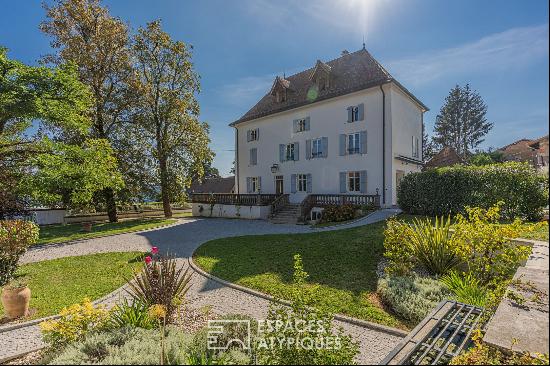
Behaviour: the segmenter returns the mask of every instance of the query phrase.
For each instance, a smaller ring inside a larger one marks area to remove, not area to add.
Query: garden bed
[[[143,264],[142,258],[143,254],[139,252],[125,252],[123,253],[110,253],[71,257],[26,264],[19,267],[16,276],[27,283],[32,292],[30,307],[32,312],[30,317],[22,320],[29,320],[57,314],[62,308],[81,301],[86,297],[93,300],[98,299],[121,287],[132,274],[134,270],[139,269]],[[0,304],[0,319],[3,315],[3,309]]]

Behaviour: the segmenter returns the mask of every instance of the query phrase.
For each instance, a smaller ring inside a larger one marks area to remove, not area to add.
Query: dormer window
[[[291,83],[287,80],[278,76],[277,76],[275,80],[271,89],[270,93],[275,99],[277,103],[281,103],[286,101],[287,99],[287,91]]]
[[[281,90],[276,92],[276,99],[278,103],[285,102],[286,100],[286,91]]]
[[[319,91],[323,91],[327,89],[327,82],[325,77],[319,77],[318,81],[318,85]]]
[[[330,81],[331,67],[323,62],[319,60],[317,60],[316,64],[310,76],[310,80],[317,86],[319,92],[327,90],[329,87]]]

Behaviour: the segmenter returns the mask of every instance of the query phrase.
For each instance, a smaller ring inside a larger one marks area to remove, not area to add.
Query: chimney
[[[341,56],[344,56],[349,54],[349,51],[345,50],[344,49],[341,53]]]

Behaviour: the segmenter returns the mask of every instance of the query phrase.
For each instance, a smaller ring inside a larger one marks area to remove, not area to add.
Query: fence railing
[[[265,206],[270,205],[281,195],[271,194],[236,194],[214,193],[213,194],[207,193],[193,193],[191,196],[191,202],[195,203],[218,204],[238,205],[255,206]]]
[[[284,207],[289,204],[289,195],[287,194],[282,194],[276,198],[271,204],[271,211],[270,213],[272,217]]]
[[[313,194],[306,196],[300,205],[299,213],[301,221],[305,221],[310,212],[313,207],[324,207],[334,205],[342,205],[349,204],[357,206],[362,206],[369,205],[379,209],[380,205],[380,195],[361,195],[339,194]]]

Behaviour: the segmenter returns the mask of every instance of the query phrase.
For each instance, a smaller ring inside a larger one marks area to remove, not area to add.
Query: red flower
[[[145,262],[146,264],[150,264],[152,260],[153,259],[149,256],[145,257]]]
[[[158,247],[154,246],[153,248],[152,246],[151,253],[154,254],[158,254],[159,250],[158,251]]]

